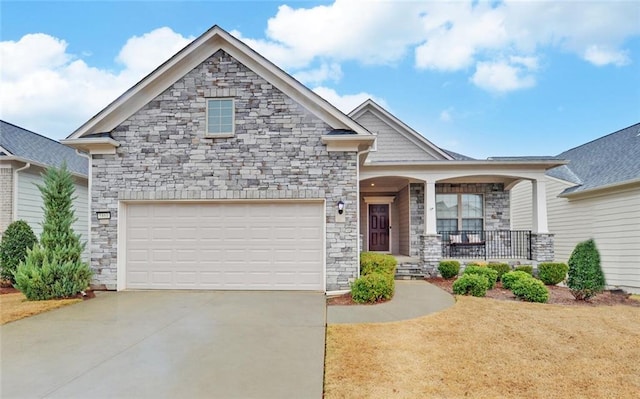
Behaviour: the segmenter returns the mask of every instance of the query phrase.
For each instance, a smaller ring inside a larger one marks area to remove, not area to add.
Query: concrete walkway
[[[322,293],[286,292],[230,292],[127,291],[115,293],[102,293],[94,299],[0,326],[0,397],[6,398],[322,398],[323,384],[326,298]]]
[[[327,324],[355,323],[373,323],[399,321],[415,318],[446,309],[455,303],[453,296],[437,287],[424,281],[397,280],[394,297],[391,301],[377,305],[343,306],[327,306]]]

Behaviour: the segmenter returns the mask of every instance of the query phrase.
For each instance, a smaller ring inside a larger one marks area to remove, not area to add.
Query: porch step
[[[420,265],[415,263],[405,263],[401,264],[398,264],[396,269],[395,280],[411,280],[424,279],[425,275],[424,271]]]

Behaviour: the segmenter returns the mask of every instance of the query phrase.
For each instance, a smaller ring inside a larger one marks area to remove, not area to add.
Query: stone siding
[[[115,155],[94,155],[92,161],[93,180],[92,199],[94,210],[111,210],[112,218],[108,225],[100,225],[92,219],[91,264],[95,272],[94,285],[113,289],[116,285],[118,203],[127,200],[229,199],[248,200],[305,199],[326,199],[326,274],[327,290],[349,289],[349,279],[357,277],[357,154],[353,152],[328,152],[321,142],[321,135],[328,133],[332,128],[222,50],[195,68],[111,132],[113,138],[121,144]],[[206,97],[233,97],[235,105],[235,135],[230,138],[205,138]],[[336,222],[335,204],[340,200],[345,202],[345,222]]]
[[[425,231],[425,220],[424,218],[425,214],[424,205],[424,183],[411,183],[409,195],[410,195],[410,256],[416,257],[421,256],[422,248],[422,238],[421,238]]]
[[[2,193],[0,197],[0,238],[13,219],[13,169],[10,167],[0,167],[0,193]]]
[[[531,233],[531,246],[532,260],[536,262],[553,262],[555,258],[554,249],[554,234],[541,234]]]
[[[421,241],[420,256],[424,273],[428,275],[436,276],[438,272],[438,268],[439,262],[442,258],[442,241],[440,235],[421,235]]]

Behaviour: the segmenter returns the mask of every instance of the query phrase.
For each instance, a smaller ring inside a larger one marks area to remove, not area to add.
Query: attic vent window
[[[233,99],[225,98],[217,99],[207,99],[207,130],[206,132],[208,136],[223,137],[234,136],[234,103]]]

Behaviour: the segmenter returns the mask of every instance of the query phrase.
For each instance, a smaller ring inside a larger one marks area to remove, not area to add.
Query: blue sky
[[[640,2],[546,1],[441,2],[419,1],[338,1],[213,1],[205,2],[149,1],[1,2],[1,119],[54,138],[62,139],[187,43],[215,24],[234,34],[347,113],[369,96],[439,146],[478,158],[499,155],[553,155],[640,121]]]

